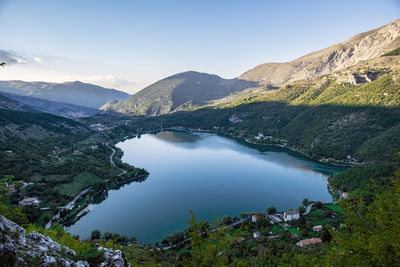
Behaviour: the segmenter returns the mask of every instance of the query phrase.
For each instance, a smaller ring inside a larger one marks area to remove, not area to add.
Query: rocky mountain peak
[[[330,73],[336,71],[355,65],[359,62],[377,57],[400,46],[400,20],[395,21],[379,28],[363,33],[357,35],[345,41],[315,52],[306,55],[290,62],[282,63],[267,63],[259,65],[243,74],[239,78],[244,80],[255,81],[268,85],[283,86],[297,80],[307,79]]]

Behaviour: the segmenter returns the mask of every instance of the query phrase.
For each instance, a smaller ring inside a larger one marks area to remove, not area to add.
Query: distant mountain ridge
[[[290,62],[282,63],[267,63],[257,66],[241,75],[237,79],[225,80],[215,75],[195,72],[184,72],[163,79],[145,88],[132,96],[128,100],[117,102],[110,102],[103,106],[101,110],[113,111],[133,115],[146,115],[151,116],[169,113],[185,109],[190,109],[218,103],[219,98],[224,101],[228,99],[235,101],[235,98],[241,94],[264,93],[273,89],[277,89],[301,80],[309,80],[327,74],[344,70],[348,68],[379,57],[400,47],[400,19],[379,28],[359,34],[345,41],[306,55]]]
[[[15,100],[11,99],[8,97],[2,94],[0,94],[0,107],[1,109],[19,111],[34,112],[38,112],[38,110],[37,110],[32,107]]]
[[[235,79],[224,79],[218,76],[205,73],[201,73],[193,71],[189,71],[170,76],[155,83],[145,88],[126,100],[118,103],[108,103],[100,109],[125,113],[133,115],[158,115],[173,112],[184,108],[202,106],[206,104],[210,101],[224,97],[247,88],[258,86],[258,83]]]
[[[289,84],[294,81],[312,78],[325,74],[340,70],[354,65],[362,61],[378,57],[394,49],[400,47],[400,19],[379,28],[359,34],[345,41],[315,52],[310,53],[293,61],[282,63],[267,63],[259,65],[242,74],[237,78],[252,81],[256,81],[266,85],[283,86]]]
[[[87,117],[95,114],[100,111],[98,109],[70,104],[42,99],[28,96],[24,96],[7,93],[2,92],[1,95],[5,96],[11,100],[17,101],[21,104],[28,105],[33,108],[37,111],[45,112],[60,116],[71,118],[76,118]],[[24,111],[29,111],[28,109]]]
[[[103,88],[103,87],[91,84],[83,83],[78,81],[72,82],[58,83],[36,82],[12,81],[0,81],[0,92],[8,93],[16,95],[33,97],[35,98],[58,102],[97,109],[106,103],[111,100],[126,100],[130,95],[126,93],[112,89]]]

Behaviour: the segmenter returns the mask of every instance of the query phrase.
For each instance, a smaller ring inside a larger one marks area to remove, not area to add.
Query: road
[[[50,221],[46,224],[45,229],[49,229],[50,228],[52,223],[60,217],[60,212],[62,208],[69,210],[72,209],[75,204],[76,201],[92,187],[89,187],[81,192],[70,202],[65,206],[61,208],[59,212],[54,216],[50,219]],[[114,148],[109,145],[109,141],[107,141],[106,144],[106,146],[112,150],[112,152],[109,158],[110,159],[110,163],[114,166],[117,167],[113,159],[114,154],[115,156],[116,151]],[[127,171],[123,169],[122,168],[122,172],[117,176],[120,176],[126,173]]]
[[[106,146],[112,150],[112,152],[109,158],[110,159],[110,163],[114,166],[117,167],[113,159],[114,155],[115,155],[116,151],[114,148],[109,145],[109,141],[107,141],[106,144]],[[122,172],[117,176],[121,176],[127,172],[126,170],[122,169]]]
[[[303,216],[308,215],[310,212],[312,208],[312,206],[316,203],[311,203],[313,204],[309,204],[306,208],[305,213],[304,211]]]
[[[68,210],[72,209],[75,204],[75,203],[80,197],[91,189],[91,187],[88,188],[80,192],[73,200],[63,207],[62,207],[58,213],[50,219],[50,221],[46,224],[45,229],[49,229],[51,226],[52,222],[56,220],[60,217],[60,213],[61,209],[63,208]]]
[[[218,231],[222,229],[227,229],[239,224],[240,224],[246,221],[250,220],[250,218],[243,218],[245,219],[240,219],[240,220],[229,225],[210,230],[209,232],[213,232]],[[189,237],[177,244],[171,246],[163,247],[160,249],[167,250],[174,248],[191,240],[191,238]],[[208,232],[203,232],[199,234],[202,236]]]

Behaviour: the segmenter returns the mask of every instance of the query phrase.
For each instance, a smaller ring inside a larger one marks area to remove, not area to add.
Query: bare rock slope
[[[357,35],[345,41],[316,52],[311,53],[290,62],[282,63],[267,63],[259,65],[239,76],[239,79],[258,82],[266,85],[283,86],[297,80],[307,79],[316,77],[320,75],[327,74],[352,66],[362,61],[378,57],[400,46],[400,20],[395,21],[379,28],[363,33]]]
[[[71,259],[76,258],[76,252],[66,247],[60,245],[47,236],[45,236],[36,232],[32,232],[27,235],[24,228],[0,215],[0,266],[30,266],[33,264],[36,266],[60,266],[83,267],[90,267],[89,263],[85,261],[75,261]],[[105,261],[100,264],[100,266],[108,266],[119,267],[130,266],[124,259],[121,251],[108,249],[98,248],[105,250]]]

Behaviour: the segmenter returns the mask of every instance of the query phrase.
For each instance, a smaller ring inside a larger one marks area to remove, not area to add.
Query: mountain
[[[258,85],[257,83],[236,79],[224,79],[216,75],[190,71],[174,75],[161,80],[145,88],[126,100],[118,103],[108,103],[100,109],[109,110],[135,115],[158,115],[176,111],[184,108],[201,106],[206,104],[210,101],[224,97],[247,88],[254,87]]]
[[[129,94],[112,89],[107,89],[96,85],[84,83],[77,81],[73,82],[57,83],[35,82],[11,81],[0,81],[0,92],[10,93],[15,95],[26,96],[52,101],[97,109],[106,103],[111,100],[124,100],[128,98]]]
[[[18,101],[20,103],[28,105],[39,111],[45,112],[60,116],[71,118],[78,118],[91,116],[97,113],[98,111],[97,109],[69,104],[42,99],[28,96],[24,96],[6,93],[1,93],[5,96],[10,100]],[[30,111],[29,109],[24,111]]]
[[[170,76],[147,87],[132,96],[128,100],[117,102],[110,102],[103,106],[101,110],[114,111],[134,115],[157,115],[214,104],[220,100],[235,99],[237,95],[256,93],[278,88],[300,80],[306,80],[346,69],[368,60],[388,55],[396,54],[396,50],[400,45],[400,20],[397,20],[380,28],[356,35],[348,40],[331,46],[322,50],[311,53],[290,62],[282,63],[268,63],[257,66],[235,79],[226,80],[214,75],[189,71]],[[358,79],[355,75],[352,79]]]
[[[0,106],[2,109],[20,111],[37,112],[39,111],[30,106],[24,104],[15,100],[13,100],[9,98],[2,94],[0,94]]]
[[[8,109],[0,109],[0,151],[2,146],[14,146],[16,142],[16,138],[23,140],[35,139],[38,140],[46,140],[47,138],[54,137],[59,138],[68,135],[75,136],[88,134],[90,131],[86,126],[76,121],[62,117],[57,116],[50,114],[38,112],[31,112],[19,111]]]
[[[242,91],[227,97],[213,101],[210,105],[196,110],[172,113],[157,117],[142,118],[134,123],[138,130],[158,129],[167,127],[182,126],[186,128],[209,130],[244,138],[253,142],[272,144],[286,145],[307,155],[312,158],[321,160],[324,162],[354,164],[354,158],[357,162],[390,161],[397,159],[393,151],[400,151],[400,79],[400,56],[384,56],[360,62],[355,65],[333,73],[316,77],[311,79],[295,81],[288,85],[275,90],[266,89]],[[267,138],[257,138],[260,133]]]
[[[379,28],[363,33],[357,35],[343,42],[334,45],[319,51],[313,52],[290,62],[282,63],[268,63],[262,64],[246,72],[238,77],[241,79],[258,82],[266,85],[281,86],[289,84],[294,81],[316,77],[320,75],[327,74],[352,66],[364,60],[368,60],[377,57],[394,49],[400,47],[400,20],[395,21]]]

